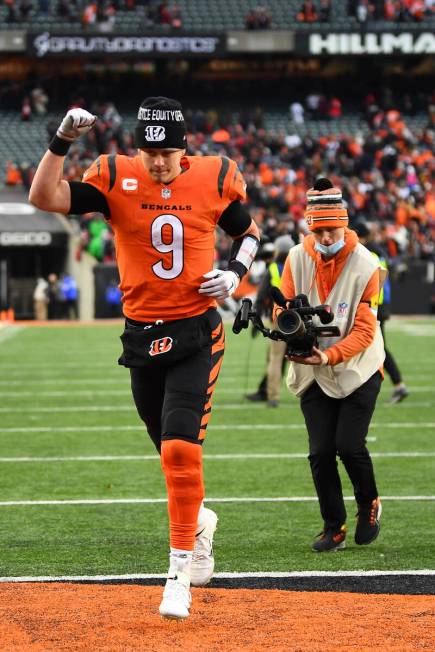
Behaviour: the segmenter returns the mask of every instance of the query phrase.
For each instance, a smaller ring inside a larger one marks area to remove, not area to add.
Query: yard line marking
[[[14,337],[25,328],[23,326],[8,326],[0,328],[0,344],[1,344],[10,339]],[[16,364],[15,367],[11,367],[16,369]],[[6,368],[3,366],[2,364],[2,368]]]
[[[21,506],[45,506],[68,505],[103,505],[126,504],[159,504],[168,502],[166,498],[123,498],[115,499],[84,499],[30,500],[0,501],[0,507]],[[318,502],[317,496],[292,496],[288,497],[228,497],[208,498],[204,499],[206,503],[255,503],[278,502],[290,502],[294,503],[305,502]],[[381,501],[435,501],[435,495],[417,495],[413,496],[407,495],[405,496],[383,496]],[[355,501],[354,496],[345,496],[344,501]]]
[[[52,406],[28,406],[0,407],[0,413],[7,413],[11,414],[18,413],[53,413],[80,412],[120,412],[135,411],[133,402],[129,403],[116,405],[74,405]],[[253,410],[265,409],[264,403],[257,402],[249,405],[243,401],[238,403],[215,403],[213,407],[219,411],[226,410],[240,411],[248,409]],[[285,409],[294,409],[294,404],[287,403],[281,406]],[[35,393],[35,398],[38,396]],[[435,423],[431,425],[435,426]]]
[[[129,379],[125,376],[108,378],[106,373],[106,377],[100,379],[92,377],[88,378],[73,378],[67,379],[63,376],[55,377],[51,374],[49,378],[33,378],[35,379],[24,378],[21,380],[0,380],[0,387],[4,385],[8,387],[24,387],[30,385],[57,385],[55,386],[64,385],[68,386],[73,385],[119,385],[124,392],[129,386]],[[238,378],[220,379],[220,386],[217,387],[216,392],[222,394],[234,394],[234,388],[224,386],[234,384],[240,386],[240,382]],[[408,385],[407,386],[411,393],[422,394],[433,391],[433,385]],[[12,393],[0,391],[1,395],[6,396],[33,396],[37,397],[40,395],[37,389],[33,392],[20,392]],[[240,390],[241,396],[240,398],[244,405],[253,406],[252,402],[244,398],[242,394],[248,394],[255,391],[258,388],[253,386]],[[65,389],[63,394],[59,393],[47,393],[41,392],[41,395],[50,396],[70,396],[75,392],[69,392]],[[406,405],[411,405],[411,401],[406,401]],[[131,395],[131,391],[125,393]],[[292,396],[289,392],[286,396]]]
[[[15,380],[11,379],[5,380],[0,380],[0,386],[4,385],[7,386],[19,386],[36,384],[39,388],[40,385],[55,385],[64,384],[69,386],[72,385],[80,385],[87,384],[91,385],[95,384],[99,385],[114,384],[120,384],[121,379],[126,379],[126,383],[129,383],[125,376],[119,376],[119,378],[107,378],[107,374],[105,378],[97,378],[93,377],[76,379],[60,378],[57,379],[53,378],[37,378],[33,379],[25,378],[21,380]],[[1,364],[2,369],[5,368]]]
[[[48,426],[14,427],[0,428],[0,433],[29,432],[73,432],[127,430],[145,430],[145,426],[139,425],[119,425],[113,426],[107,425],[78,427],[72,426]],[[222,424],[209,426],[209,430],[272,430],[276,429],[299,430],[306,430],[305,423],[298,424],[278,423],[274,424],[269,423],[265,424]],[[423,429],[435,428],[435,422],[376,422],[369,425],[371,429],[414,429],[418,428]]]
[[[435,571],[430,569],[421,569],[417,570],[371,570],[365,571],[361,570],[353,571],[304,571],[282,572],[215,572],[213,578],[222,579],[269,578],[273,579],[284,578],[290,578],[355,577],[363,577],[368,576],[372,577],[385,576],[431,576],[435,575]],[[45,576],[20,576],[0,577],[0,583],[50,582],[79,582],[92,581],[97,582],[131,580],[143,580],[166,579],[168,574],[148,573],[141,574],[103,575],[86,575],[70,576],[66,575],[56,576],[49,575]]]
[[[37,463],[56,462],[64,462],[127,461],[149,461],[160,460],[159,455],[105,455],[83,456],[74,456],[32,457],[27,456],[19,457],[0,457],[0,463],[24,463],[33,462]],[[202,459],[211,461],[218,460],[279,459],[306,459],[308,455],[308,453],[259,453],[245,454],[241,453],[227,454],[204,454]],[[377,452],[371,453],[371,457],[376,458],[420,458],[435,457],[435,452]]]
[[[49,397],[54,398],[73,398],[76,396],[85,396],[89,398],[93,398],[97,396],[131,396],[131,389],[112,389],[92,390],[82,389],[80,390],[46,392],[25,391],[15,392],[4,392],[0,390],[0,394],[1,398],[22,398],[30,396],[39,402],[41,398]],[[406,400],[406,407],[435,407],[435,401],[414,401]],[[244,406],[249,406],[249,409],[258,409],[266,407],[264,402],[254,403],[242,400],[242,404],[238,404],[240,410]],[[215,397],[221,394],[234,394],[234,389],[221,389],[217,388],[214,392]],[[378,410],[382,408],[390,410],[396,407],[395,404],[379,402],[376,408]],[[282,402],[281,408],[293,408],[294,402]],[[214,408],[219,407],[219,409],[230,409],[215,403]],[[13,408],[1,408],[0,411],[12,411]],[[31,412],[32,408],[28,407],[25,411]],[[49,411],[56,411],[53,407]],[[88,411],[89,406],[85,407]],[[19,412],[24,411],[20,408]],[[234,405],[229,403],[226,405]]]
[[[141,425],[121,425],[117,426],[105,425],[99,426],[87,426],[83,427],[77,426],[40,426],[0,428],[0,434],[19,433],[50,432],[101,432],[124,431],[141,431],[145,432],[145,426]],[[305,424],[254,424],[250,425],[242,424],[229,424],[225,425],[212,425],[207,429],[211,431],[218,430],[271,430],[280,429],[299,430],[306,432]],[[371,438],[367,437],[367,441],[376,441],[376,437]]]

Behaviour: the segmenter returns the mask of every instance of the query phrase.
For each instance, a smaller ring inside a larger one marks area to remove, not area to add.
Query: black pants
[[[165,439],[182,439],[202,444],[206,434],[206,430],[211,411],[211,400],[218,376],[224,353],[224,332],[221,318],[216,310],[209,310],[206,314],[210,324],[210,342],[200,351],[174,364],[167,366],[153,365],[130,369],[132,393],[138,414],[145,424],[149,435],[159,453],[161,449],[161,441]]]
[[[380,390],[382,379],[380,372],[376,372],[369,380],[347,397],[340,399],[331,398],[322,391],[317,383],[310,386],[301,398],[301,406],[309,436],[309,458],[312,475],[318,497],[325,529],[338,529],[347,520],[336,456],[338,455],[343,463],[353,486],[356,500],[359,505],[368,505],[378,495],[371,458],[366,447],[366,437],[378,394]]]

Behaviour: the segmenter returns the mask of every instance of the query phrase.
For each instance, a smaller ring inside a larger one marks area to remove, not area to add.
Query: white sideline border
[[[0,463],[37,463],[80,462],[145,461],[152,461],[161,460],[158,455],[148,454],[150,455],[104,455],[74,456],[32,457],[28,456],[18,457],[0,457]],[[309,453],[259,453],[245,454],[241,453],[227,454],[203,454],[203,460],[215,461],[226,460],[263,460],[276,459],[280,460],[293,459],[307,459]],[[372,452],[370,457],[377,458],[426,458],[435,457],[435,451],[413,451],[405,452]]]
[[[435,576],[435,570],[425,569],[418,570],[398,570],[338,571],[305,571],[283,572],[220,572],[214,574],[214,578],[219,579],[276,578],[289,578],[356,577],[404,576]],[[24,576],[0,577],[0,583],[52,582],[62,582],[109,581],[163,579],[167,579],[167,574],[125,574],[121,575],[95,575],[73,576]]]
[[[92,499],[38,500],[4,501],[0,501],[0,507],[22,506],[89,505],[141,504],[167,504],[167,498],[121,498],[115,499]],[[318,502],[317,496],[285,496],[283,497],[213,497],[204,499],[206,503],[260,503],[287,502],[291,503],[306,502]],[[435,495],[414,495],[396,496],[383,496],[381,501],[435,501]],[[354,496],[345,496],[344,501],[354,501]]]

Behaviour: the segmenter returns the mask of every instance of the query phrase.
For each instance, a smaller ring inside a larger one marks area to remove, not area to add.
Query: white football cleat
[[[217,526],[218,517],[215,512],[207,508],[204,508],[198,521],[198,526],[195,538],[195,544],[191,566],[190,579],[191,586],[204,586],[209,583],[213,576],[214,569],[213,542],[213,536]]]
[[[189,589],[189,577],[184,573],[180,572],[172,578],[167,579],[163,594],[163,598],[159,608],[160,615],[165,619],[184,620],[190,615],[189,611],[191,604],[191,595]]]

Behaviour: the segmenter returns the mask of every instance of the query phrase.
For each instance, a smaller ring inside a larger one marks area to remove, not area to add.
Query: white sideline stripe
[[[33,397],[38,401],[43,397],[52,397],[61,398],[66,397],[70,398],[77,397],[87,397],[91,398],[99,396],[131,396],[131,389],[123,390],[89,390],[67,391],[47,391],[43,392],[35,391],[27,391],[5,392],[0,390],[0,398],[6,397],[11,398]],[[426,401],[418,402],[406,400],[406,407],[435,407],[435,401]],[[217,388],[214,392],[215,399],[222,394],[230,394],[234,395],[234,389],[228,388]],[[260,403],[253,403],[243,402],[243,405],[250,410],[253,408],[258,409],[265,408],[264,402]],[[380,403],[376,406],[377,412],[381,409],[396,409],[396,405],[388,403],[384,404]],[[279,407],[286,409],[294,409],[294,403],[284,402]],[[215,403],[214,407],[223,408],[223,407]],[[30,408],[27,411],[35,411]],[[254,389],[248,391],[254,391]]]
[[[55,385],[64,384],[69,386],[72,385],[94,384],[99,385],[114,384],[119,385],[125,377],[120,375],[119,378],[99,378],[91,377],[87,378],[71,379],[65,378],[65,377],[56,379],[54,378],[38,378],[32,379],[24,378],[20,380],[9,379],[7,380],[0,380],[0,385],[11,386],[19,386],[35,384],[39,387],[41,385]],[[3,364],[0,368],[4,369]]]
[[[125,504],[159,504],[168,502],[166,498],[121,498],[117,499],[88,499],[42,500],[0,501],[0,507],[19,506],[43,506],[66,505],[102,505]],[[257,503],[290,502],[294,503],[305,502],[318,502],[317,496],[291,496],[289,497],[234,497],[206,498],[206,503]],[[411,496],[383,496],[381,501],[431,501],[435,500],[435,495],[419,495]],[[355,501],[354,496],[345,496],[344,501]]]
[[[75,427],[74,426],[58,427],[54,426],[38,427],[20,427],[0,428],[0,433],[27,432],[70,432],[113,431],[144,430],[144,426],[140,425],[111,426],[105,425],[99,426]],[[306,430],[305,424],[268,423],[266,424],[226,424],[212,425],[207,429],[211,431],[218,430],[274,430],[278,429],[295,430]],[[370,429],[418,429],[435,428],[435,422],[375,422],[370,424]]]
[[[23,326],[19,327],[15,326],[9,326],[1,328],[0,329],[0,344],[10,339],[16,335],[21,331],[25,329]],[[3,364],[2,367],[3,369]]]
[[[214,578],[221,579],[239,579],[256,578],[287,579],[296,578],[351,577],[360,577],[405,576],[430,576],[435,575],[435,571],[428,569],[421,569],[417,570],[371,570],[365,571],[361,570],[353,571],[305,571],[283,572],[223,572],[214,574]],[[59,576],[24,576],[0,577],[0,583],[50,582],[116,581],[129,580],[137,580],[166,579],[167,574],[155,574],[145,573],[143,574],[101,575]]]
[[[35,407],[31,406],[25,407],[21,406],[13,407],[0,407],[0,413],[4,414],[25,413],[54,413],[81,412],[134,412],[134,407],[133,403],[122,405],[83,405],[61,406],[49,406]],[[245,403],[229,404],[222,404],[216,403],[212,406],[219,411],[226,410],[231,410],[236,411],[241,410],[264,409],[264,404],[258,403],[249,406]],[[287,408],[294,407],[289,404],[285,406]],[[435,428],[435,423],[430,426]],[[421,425],[416,422],[413,425]]]
[[[0,457],[0,463],[55,462],[64,462],[125,461],[151,461],[160,459],[158,455],[101,455],[99,456],[80,456],[48,457]],[[207,454],[203,455],[203,460],[237,460],[258,459],[262,460],[267,459],[306,459],[309,453],[259,453],[257,454]],[[371,453],[371,457],[376,458],[420,458],[435,457],[435,452],[377,452]]]

